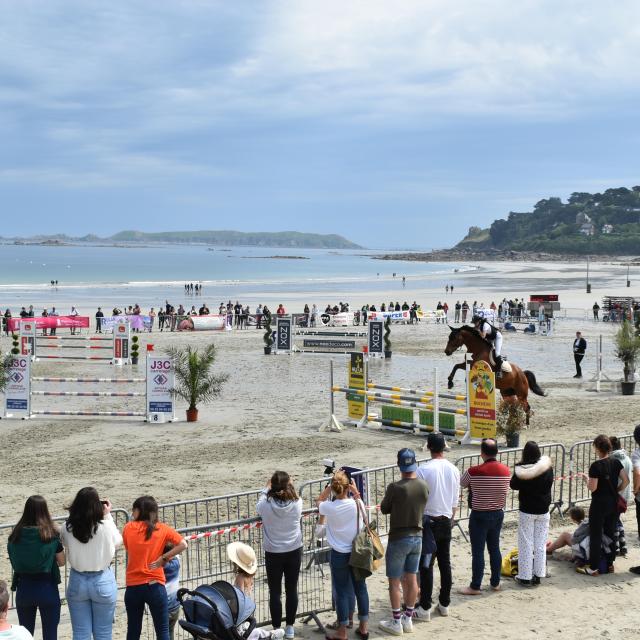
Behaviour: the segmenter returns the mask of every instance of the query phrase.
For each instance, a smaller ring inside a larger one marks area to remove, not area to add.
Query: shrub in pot
[[[271,314],[268,314],[263,317],[264,326],[264,330],[263,339],[265,345],[264,350],[265,355],[269,355],[271,353],[273,342],[273,331],[271,325]]]
[[[131,361],[134,365],[138,363],[139,355],[139,338],[136,334],[132,337],[131,354]]]
[[[14,355],[19,355],[20,353],[19,342],[19,335],[15,333],[12,333],[12,343],[11,354]]]
[[[384,358],[391,358],[392,354],[392,346],[390,338],[389,338],[391,330],[391,317],[387,317],[384,326],[385,330],[383,338],[384,342]]]
[[[635,363],[640,353],[640,338],[636,333],[633,326],[630,321],[625,320],[614,336],[615,354],[623,363],[623,379],[621,384],[623,395],[633,395],[635,391],[636,379],[635,375],[636,369]]]
[[[497,435],[506,437],[507,447],[515,447],[519,446],[519,435],[522,430],[526,429],[526,412],[522,404],[518,401],[517,396],[509,396],[501,400],[497,410],[496,423],[496,431]]]
[[[215,374],[212,370],[215,361],[216,353],[214,344],[209,344],[201,350],[191,346],[184,348],[171,348],[167,350],[167,354],[174,362],[175,385],[173,393],[187,402],[187,422],[195,422],[198,418],[198,405],[212,402],[221,393],[222,387],[228,376],[224,374]]]

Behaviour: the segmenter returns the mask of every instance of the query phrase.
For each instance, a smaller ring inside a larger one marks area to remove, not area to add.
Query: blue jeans
[[[335,603],[337,616],[339,624],[347,625],[350,611],[350,605],[355,595],[358,605],[358,620],[367,622],[369,615],[369,598],[365,580],[355,581],[349,562],[351,553],[341,553],[331,549],[330,554],[330,563],[331,573],[335,594]]]
[[[419,570],[420,558],[422,546],[422,535],[417,536],[409,536],[396,540],[390,540],[387,547],[386,558],[386,574],[388,578],[401,578],[403,574],[417,574]]]
[[[16,606],[19,624],[23,626],[33,635],[35,627],[36,615],[39,608],[42,630],[42,640],[57,640],[57,630],[60,618],[61,603],[57,584],[53,583],[51,579],[33,578],[23,575],[19,579],[16,594]]]
[[[117,597],[117,586],[112,570],[108,568],[102,571],[90,572],[79,572],[71,569],[66,595],[72,623],[73,640],[111,640],[113,623]]]
[[[126,587],[124,600],[127,613],[127,631],[126,640],[140,640],[142,628],[145,604],[149,607],[153,622],[156,636],[156,640],[169,640],[169,625],[167,596],[165,586],[159,583],[147,584]]]
[[[471,510],[469,522],[469,529],[472,551],[472,579],[470,585],[472,589],[479,590],[482,582],[485,567],[484,552],[485,544],[489,553],[491,573],[490,585],[494,587],[498,586],[500,582],[502,558],[499,545],[499,539],[504,517],[504,511],[477,511]]]

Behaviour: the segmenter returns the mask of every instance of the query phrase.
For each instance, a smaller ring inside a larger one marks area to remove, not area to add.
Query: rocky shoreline
[[[455,249],[436,250],[427,253],[421,252],[411,252],[391,254],[385,254],[372,257],[377,260],[397,260],[427,262],[470,262],[475,261],[544,262],[563,262],[572,263],[583,262],[587,261],[587,256],[571,254],[554,254],[542,252],[524,252],[508,250],[463,250]],[[629,262],[640,263],[640,257],[634,256],[590,256],[594,261],[603,262]]]

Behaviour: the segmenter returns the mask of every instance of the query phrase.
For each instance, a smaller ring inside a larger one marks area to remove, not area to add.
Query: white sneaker
[[[439,603],[436,605],[436,609],[441,616],[446,617],[449,615],[448,607],[445,607]]]
[[[280,628],[276,629],[271,632],[271,640],[283,640],[284,636],[284,630]]]
[[[389,620],[383,620],[379,622],[379,628],[380,628],[393,635],[399,636],[403,635],[403,625],[400,620],[393,619]]]
[[[414,618],[419,621],[431,621],[431,611],[425,609],[419,606],[414,609]]]
[[[285,640],[293,640],[295,636],[295,633],[294,628],[292,625],[288,625],[285,627],[284,636]]]
[[[403,633],[413,633],[413,622],[411,617],[407,617],[404,613],[401,617],[401,623],[403,631]]]

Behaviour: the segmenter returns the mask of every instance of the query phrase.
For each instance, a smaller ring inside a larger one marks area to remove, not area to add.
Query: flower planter
[[[635,390],[636,382],[634,381],[630,382],[626,381],[621,381],[621,389],[622,395],[628,396],[635,394]]]
[[[386,351],[385,349],[384,354],[384,358],[386,359],[390,359],[392,356],[392,351]]]
[[[266,355],[270,355],[273,348],[265,346],[264,349],[264,354]]]
[[[187,409],[186,412],[186,421],[189,422],[196,422],[198,419],[198,409]]]
[[[511,448],[515,448],[519,447],[520,438],[520,434],[518,432],[514,433],[511,433],[506,435],[506,439],[507,447]]]

